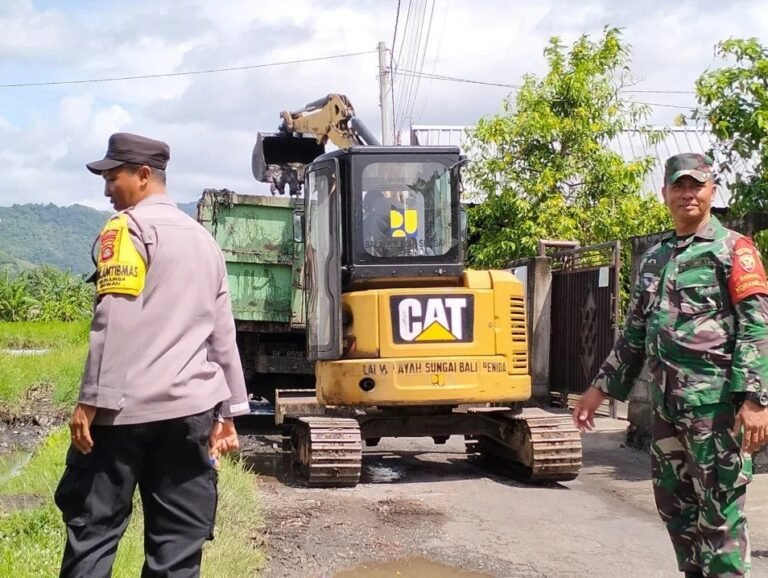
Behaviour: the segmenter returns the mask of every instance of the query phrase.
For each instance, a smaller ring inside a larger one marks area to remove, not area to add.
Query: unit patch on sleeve
[[[97,295],[101,295],[110,293],[136,296],[140,294],[144,287],[146,272],[146,265],[141,255],[131,240],[126,215],[119,214],[108,221],[100,236],[100,242],[98,264]]]
[[[763,266],[758,252],[751,239],[744,237],[738,239],[734,247],[732,269],[729,281],[729,291],[734,305],[749,296],[757,294],[768,294],[768,284]]]

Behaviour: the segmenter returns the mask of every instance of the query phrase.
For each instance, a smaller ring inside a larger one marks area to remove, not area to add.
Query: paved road
[[[274,578],[329,576],[389,576],[431,578],[471,576],[559,578],[678,577],[670,544],[653,506],[647,454],[620,446],[624,435],[614,427],[623,423],[604,420],[600,432],[585,435],[585,467],[576,481],[549,487],[530,487],[506,479],[466,461],[461,438],[454,437],[444,446],[434,446],[430,440],[384,440],[379,448],[370,448],[364,459],[364,483],[354,489],[318,490],[303,488],[284,473],[280,459],[270,446],[277,439],[260,437],[248,443],[253,466],[260,471],[270,560],[264,575]],[[753,521],[754,578],[768,577],[768,475],[763,475],[752,485],[749,512]]]

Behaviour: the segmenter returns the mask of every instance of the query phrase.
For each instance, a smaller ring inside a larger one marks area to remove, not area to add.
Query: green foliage
[[[718,43],[716,47],[716,55],[732,64],[703,73],[696,82],[698,106],[693,116],[695,120],[707,121],[717,139],[713,152],[721,171],[727,178],[732,196],[731,201],[731,214],[740,215],[755,211],[768,212],[768,82],[768,49],[760,44],[756,38],[744,39],[731,39]]]
[[[664,134],[637,127],[649,112],[647,108],[622,100],[619,90],[630,81],[628,69],[628,52],[617,29],[608,28],[597,42],[583,35],[568,51],[558,38],[553,38],[544,51],[550,70],[542,79],[527,74],[514,102],[504,100],[502,113],[479,121],[469,142],[476,160],[468,170],[468,179],[478,191],[485,194],[486,200],[469,211],[470,265],[481,268],[506,267],[511,260],[535,255],[538,239],[564,239],[578,241],[584,245],[660,231],[669,226],[667,210],[655,197],[641,194],[643,180],[652,166],[653,158],[649,157],[628,162],[608,147],[609,141],[627,129],[639,130],[650,145],[657,142]]]
[[[14,273],[29,269],[33,265],[51,265],[76,274],[90,274],[94,268],[90,253],[93,242],[112,213],[78,205],[62,207],[51,204],[19,204],[8,207],[0,207],[0,273],[7,271]],[[180,209],[193,217],[196,217],[196,202],[178,204]]]
[[[0,496],[36,496],[43,502],[39,507],[13,512],[0,512],[0,575],[22,578],[57,575],[65,539],[64,527],[60,514],[53,501],[53,494],[64,467],[64,459],[69,443],[68,431],[64,427],[48,437],[19,475],[0,482]],[[202,576],[232,577],[253,576],[264,563],[264,553],[253,540],[261,524],[260,504],[254,478],[238,460],[224,459],[219,480],[219,499],[216,540],[205,545],[202,572]],[[139,576],[143,562],[143,517],[138,496],[131,521],[119,547],[113,575],[117,578]]]
[[[0,322],[0,406],[6,413],[21,414],[29,403],[29,394],[32,390],[45,391],[44,397],[52,401],[54,406],[65,408],[72,407],[77,397],[87,351],[89,324],[87,320],[72,323],[54,322],[50,323],[32,322]],[[28,349],[47,350],[21,355],[17,355],[4,349]]]
[[[94,294],[92,285],[86,283],[80,278],[52,267],[45,266],[24,272],[13,279],[8,272],[0,278],[0,320],[13,322],[24,321],[74,321],[90,317],[92,311]]]
[[[45,353],[18,355],[0,351],[0,407],[13,414],[20,414],[23,409],[27,393],[31,390],[41,388],[52,393],[50,398],[58,407],[72,407],[77,398],[87,352],[87,343],[56,347]]]
[[[43,349],[58,348],[87,343],[90,326],[90,319],[86,319],[76,322],[0,322],[0,349]]]
[[[21,272],[35,268],[32,263],[13,257],[2,251],[0,251],[0,277],[6,273],[14,276]],[[2,225],[0,222],[0,228]]]
[[[110,213],[78,205],[67,207],[59,207],[55,205],[24,204],[9,207],[0,207],[0,250],[16,260],[37,264],[46,264],[79,274],[90,273],[93,269],[90,253],[92,243],[109,217]]]

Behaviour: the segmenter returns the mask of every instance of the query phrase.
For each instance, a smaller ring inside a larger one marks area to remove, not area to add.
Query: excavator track
[[[355,419],[326,417],[304,417],[296,420],[291,431],[291,450],[293,462],[297,465],[308,486],[313,487],[353,487],[358,484],[361,472],[362,444],[359,424]]]
[[[467,453],[472,459],[491,462],[509,472],[516,478],[526,482],[559,482],[572,480],[577,477],[582,463],[582,449],[580,433],[573,425],[569,415],[554,414],[533,408],[517,414],[507,412],[487,413],[485,418],[494,420],[498,425],[498,435],[465,436]]]

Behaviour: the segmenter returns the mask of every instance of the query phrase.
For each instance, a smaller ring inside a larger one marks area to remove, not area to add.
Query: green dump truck
[[[228,190],[206,189],[198,203],[198,220],[213,236],[223,251],[226,260],[233,312],[236,323],[238,344],[249,393],[274,403],[276,389],[301,389],[314,387],[314,368],[305,355],[305,325],[303,279],[303,244],[294,233],[294,213],[301,199],[236,194]]]

